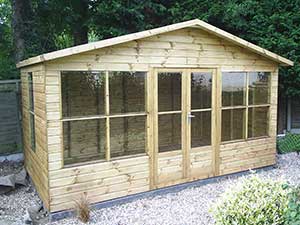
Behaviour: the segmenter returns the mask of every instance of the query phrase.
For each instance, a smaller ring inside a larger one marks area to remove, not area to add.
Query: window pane
[[[211,113],[210,111],[208,112],[194,112],[191,114],[195,116],[195,117],[191,119],[191,143],[192,147],[198,147],[208,145],[212,144],[211,143]]]
[[[249,74],[249,104],[252,105],[266,104],[269,103],[269,89],[270,73],[260,72],[252,72],[250,73]]]
[[[181,114],[170,114],[166,115],[159,115],[158,118],[158,144],[159,152],[162,152],[176,150],[180,150],[181,148]]]
[[[192,73],[191,74],[191,107],[192,109],[196,109],[211,108],[211,102],[212,82],[212,74],[210,73],[198,72],[194,72]]]
[[[145,153],[146,137],[146,116],[137,116],[139,117],[134,117],[112,118],[110,120],[110,134],[111,138],[110,141],[110,145],[111,157],[115,157]]]
[[[61,80],[62,84],[62,111],[63,117],[82,116],[95,115],[104,114],[105,108],[104,102],[105,96],[105,77],[104,73],[88,72],[75,72],[62,72]]]
[[[245,100],[246,80],[246,73],[240,72],[226,72],[222,73],[222,105],[225,106],[232,106],[245,105]]]
[[[136,73],[128,72],[111,72],[109,76],[110,105],[110,114],[117,114],[133,112],[145,112],[145,84],[146,72],[134,72]]]
[[[33,113],[34,111],[34,104],[33,89],[33,80],[32,73],[28,73],[28,82],[29,98],[29,108]]]
[[[254,137],[267,136],[268,134],[268,107],[256,107],[254,108],[249,108],[248,117],[248,137],[250,138]]]
[[[30,139],[31,149],[34,150],[35,150],[36,146],[35,135],[35,117],[32,113],[28,113],[30,114]]]
[[[164,73],[158,73],[158,111],[162,112],[163,111],[174,111],[181,110],[181,73],[175,72],[177,73],[166,72],[162,72]]]
[[[244,123],[245,113],[245,109],[229,109],[225,110],[222,110],[222,136],[221,140],[224,141],[228,141],[232,140],[243,139],[244,137]]]
[[[64,165],[75,163],[103,159],[105,158],[105,119],[98,119],[96,120],[89,120],[71,121],[63,122],[63,134],[64,156]]]

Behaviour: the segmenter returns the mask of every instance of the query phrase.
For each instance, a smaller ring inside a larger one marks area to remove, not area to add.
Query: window
[[[61,78],[62,86],[62,103],[63,101],[62,113],[63,117],[79,117],[97,115],[104,115],[105,111],[105,105],[104,101],[105,97],[105,73],[83,72],[62,72]]]
[[[270,85],[270,72],[252,72],[248,74],[249,83],[248,88],[249,92],[248,119],[248,137],[251,138],[264,136],[268,136],[269,120],[269,107]]]
[[[243,139],[244,137],[244,126],[245,110],[243,109],[225,109],[227,110],[222,110],[222,141],[228,141],[232,140]]]
[[[110,114],[122,114],[140,112],[145,112],[145,72],[137,72],[133,73],[125,72],[111,72],[109,75],[110,104]]]
[[[95,160],[108,160],[115,157],[127,156],[145,153],[146,145],[146,111],[145,107],[146,83],[146,72],[128,72],[124,71],[116,72],[100,72],[66,71],[61,74],[62,86],[62,100],[64,161],[64,165]]]
[[[146,143],[145,139],[146,131],[146,116],[131,116],[133,117],[128,117],[110,118],[110,136],[111,148],[110,146],[111,157],[115,157],[127,155],[133,155],[143,153],[145,152],[145,147]]]
[[[182,76],[181,72],[159,72],[158,75],[158,146],[159,152],[173,151],[181,149],[181,90],[181,80]]]
[[[191,144],[192,148],[204,146],[211,144],[211,112],[212,90],[212,72],[191,72],[191,112],[194,117],[191,121]]]
[[[29,111],[28,109],[29,115],[29,119],[30,137],[30,145],[32,150],[35,151],[36,147],[35,132],[35,121],[34,104],[33,86],[33,76],[31,72],[29,73],[28,74],[28,87],[29,105]]]
[[[269,98],[270,86],[269,88],[270,72],[224,72],[222,75],[222,130],[221,141],[227,141],[259,137],[267,136],[269,123],[268,124],[269,102]]]
[[[223,73],[222,76],[222,106],[229,106],[227,107],[236,106],[242,106],[246,104],[245,98],[246,94],[246,73],[232,72],[228,72],[230,73]]]
[[[105,123],[105,119],[90,119],[92,120],[64,121],[63,124],[63,132],[64,160],[64,164],[70,164],[78,162],[82,162],[100,159],[105,159],[105,146],[106,142],[105,129],[106,125]]]

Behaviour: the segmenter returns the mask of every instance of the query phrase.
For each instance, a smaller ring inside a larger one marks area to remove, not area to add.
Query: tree
[[[3,79],[13,79],[18,77],[17,71],[14,65],[14,56],[11,32],[10,20],[11,16],[11,8],[9,3],[8,1],[10,0],[0,0],[0,80]]]
[[[121,0],[110,0],[108,1],[101,1],[93,3],[91,10],[92,10],[91,17],[91,29],[100,39],[113,37],[121,35],[161,26],[169,24],[172,20],[169,9],[176,1],[166,0],[129,0],[125,1]]]
[[[186,0],[184,1],[178,1],[170,10],[175,21],[197,18],[204,20],[218,27],[260,46],[292,60],[295,62],[294,67],[282,68],[280,70],[279,83],[280,93],[287,96],[300,96],[300,31],[299,27],[300,21],[300,0],[288,0],[284,1],[278,0],[218,0],[214,1],[204,0]]]
[[[8,0],[0,0],[0,32],[1,36],[0,53],[0,63],[5,66],[0,69],[3,77],[13,72],[15,68],[10,54],[14,49],[18,51],[17,60],[47,52],[80,44],[86,43],[89,39],[93,41],[139,31],[196,18],[201,19],[238,36],[288,58],[295,62],[295,67],[280,69],[280,91],[288,96],[300,96],[300,31],[299,27],[300,21],[300,0],[213,0],[108,0],[104,1],[90,0],[12,0],[12,9]],[[13,12],[13,39],[10,24],[11,9]],[[14,46],[10,43],[14,40]]]
[[[12,10],[12,23],[13,39],[15,54],[15,62],[18,62],[26,58],[31,56],[36,53],[37,49],[40,49],[39,42],[39,38],[36,31],[36,24],[34,20],[34,15],[31,4],[31,0],[11,0]]]

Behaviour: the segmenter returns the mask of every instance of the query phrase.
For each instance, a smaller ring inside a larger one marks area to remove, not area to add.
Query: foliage
[[[17,78],[17,71],[14,64],[13,55],[12,37],[11,32],[10,21],[11,11],[11,7],[8,1],[9,0],[0,0],[0,80],[5,79],[12,79]]]
[[[295,151],[299,153],[300,151],[300,134],[287,133],[285,136],[286,137],[281,137],[277,139],[277,146],[278,152],[282,154]]]
[[[101,39],[106,38],[117,36],[124,34],[140,31],[169,24],[173,22],[169,10],[172,6],[174,1],[164,0],[160,1],[154,0],[133,0],[129,1],[113,0],[108,1],[104,1],[98,2],[93,5],[91,17],[91,21],[92,23],[91,28]]]
[[[293,188],[293,189],[288,195],[288,199],[289,201],[287,209],[285,215],[285,225],[299,225],[300,223],[300,187],[295,187],[297,188]]]
[[[32,0],[33,20],[31,25],[35,32],[28,32],[27,51],[26,57],[75,45],[78,33],[87,31],[87,39],[93,41],[161,26],[190,19],[198,18],[203,20],[274,52],[289,58],[295,62],[295,67],[280,69],[280,92],[288,96],[300,96],[300,31],[299,27],[300,21],[300,0],[217,0],[213,1],[207,0],[113,0],[102,1],[92,0],[67,0],[63,1],[57,0]],[[0,79],[7,78],[8,74],[16,74],[13,58],[12,32],[10,27],[11,8],[9,0],[0,0],[0,37],[1,41],[0,52]]]
[[[284,213],[288,203],[287,198],[287,191],[283,184],[266,180],[262,181],[259,177],[254,176],[249,179],[246,179],[241,183],[224,193],[222,197],[213,210],[214,215],[217,225],[262,225],[283,224],[284,218]]]

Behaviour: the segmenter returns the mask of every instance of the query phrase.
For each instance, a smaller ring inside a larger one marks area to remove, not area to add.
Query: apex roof
[[[99,41],[76,46],[52,52],[43,54],[38,56],[29,58],[18,63],[16,68],[19,68],[60,58],[89,51],[103,48],[123,43],[140,39],[168,32],[185,28],[189,27],[193,27],[201,29],[219,37],[229,41],[235,44],[251,51],[267,58],[278,63],[283,66],[292,66],[295,64],[290,60],[258,46],[225,31],[198,19],[191,20],[157,28],[116,37]]]

